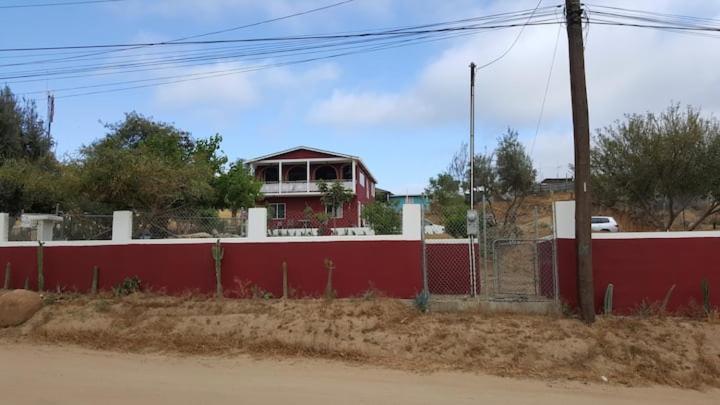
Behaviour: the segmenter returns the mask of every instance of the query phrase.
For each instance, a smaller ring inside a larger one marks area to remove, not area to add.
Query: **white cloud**
[[[586,54],[586,62],[591,121],[593,128],[605,125],[627,113],[663,109],[673,100],[702,106],[708,112],[720,112],[720,100],[716,96],[720,83],[716,68],[720,63],[719,43],[717,39],[673,34],[651,30],[598,26],[591,23]],[[480,65],[503,53],[517,33],[517,29],[488,33],[455,44],[424,66],[410,86],[396,90],[381,90],[336,88],[327,98],[318,102],[310,109],[308,117],[312,122],[342,127],[364,125],[369,126],[440,127],[449,123],[463,123],[467,118],[469,62],[474,61]],[[476,97],[478,122],[500,128],[507,126],[533,128],[538,117],[558,27],[528,27],[512,51],[500,61],[478,72]],[[545,124],[569,127],[571,121],[566,35],[561,26],[557,56],[543,120]],[[682,4],[654,1],[641,1],[627,7],[664,12],[691,13],[678,9]]]
[[[301,87],[311,87],[321,83],[335,80],[340,76],[340,71],[336,64],[329,63],[312,66],[305,69],[288,67],[230,74],[222,72],[238,71],[248,68],[238,63],[220,63],[206,66],[175,69],[171,75],[195,75],[186,78],[203,78],[199,80],[192,80],[160,86],[155,90],[155,99],[161,106],[174,108],[200,106],[211,109],[236,111],[238,109],[254,105],[262,100],[268,98],[263,95],[270,93],[274,96],[282,95],[287,92],[294,91]]]

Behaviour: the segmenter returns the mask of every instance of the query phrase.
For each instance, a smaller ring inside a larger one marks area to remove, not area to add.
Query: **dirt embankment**
[[[611,384],[639,385],[656,384],[690,388],[720,387],[720,322],[674,318],[602,318],[591,328],[574,319],[512,315],[491,315],[471,312],[421,314],[405,302],[386,299],[321,301],[317,300],[228,300],[221,302],[190,297],[176,298],[137,295],[122,299],[81,297],[54,299],[22,327],[0,329],[0,342],[73,344],[96,349],[138,352],[159,352],[229,356],[240,354],[260,356],[300,356],[338,359],[423,372],[446,370],[460,370],[497,375],[598,382],[605,376]]]

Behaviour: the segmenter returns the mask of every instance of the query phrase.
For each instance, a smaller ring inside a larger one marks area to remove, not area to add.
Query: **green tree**
[[[145,210],[158,213],[174,208],[211,207],[216,200],[212,186],[219,167],[224,163],[224,157],[219,154],[220,135],[196,142],[189,134],[167,123],[157,122],[133,112],[127,115],[122,122],[106,125],[109,131],[105,137],[81,149],[79,158],[70,163],[70,169],[73,173],[81,206],[92,207],[94,211],[109,211],[122,209]]]
[[[460,205],[464,204],[464,198],[460,190],[461,182],[457,180],[448,172],[444,172],[429,180],[429,185],[425,190],[425,194],[429,197],[431,204],[431,208],[436,209],[460,204]]]
[[[353,195],[351,191],[344,187],[344,185],[339,181],[333,181],[330,183],[323,181],[318,181],[318,189],[321,194],[320,199],[325,207],[333,207],[332,210],[344,209],[345,205],[353,199]],[[333,228],[336,224],[336,216],[333,214]]]
[[[394,234],[400,233],[402,226],[402,221],[400,213],[392,206],[389,203],[376,201],[363,207],[362,214],[363,219],[368,223],[370,227],[377,235]]]
[[[221,174],[216,180],[214,184],[217,199],[216,204],[216,208],[225,209],[230,209],[233,217],[235,217],[238,210],[253,207],[262,196],[260,191],[262,183],[252,175],[242,160],[238,160],[230,165],[228,171]]]
[[[47,134],[43,121],[38,116],[35,101],[24,99],[20,102],[7,85],[0,92],[0,164],[7,159],[26,159],[30,161],[37,161],[52,157],[52,148],[53,142]]]
[[[720,167],[717,160],[720,155],[720,126],[717,120],[703,118],[700,110],[690,107],[682,110],[678,104],[674,104],[661,114],[627,115],[625,120],[599,130],[594,140],[591,157],[594,192],[597,203],[627,211],[637,218],[662,229],[669,230],[683,210],[698,202],[706,202],[707,208],[692,228],[720,209],[720,203],[717,198],[720,193],[720,182],[715,174]]]
[[[61,198],[61,192],[59,180],[61,169],[52,152],[52,141],[45,131],[44,123],[39,119],[35,103],[30,100],[19,100],[6,85],[0,92],[0,212],[7,212],[17,214],[24,210],[30,211],[49,212]]]
[[[503,227],[512,224],[519,208],[527,196],[532,193],[536,178],[536,171],[533,166],[531,158],[526,152],[524,147],[519,141],[517,131],[508,128],[507,132],[499,138],[497,148],[495,152],[496,160],[496,176],[497,180],[495,192],[501,196],[507,196],[510,200],[503,221]]]

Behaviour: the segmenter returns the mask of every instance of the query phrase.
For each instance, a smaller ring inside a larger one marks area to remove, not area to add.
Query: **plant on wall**
[[[224,250],[221,246],[220,239],[217,239],[216,243],[212,247],[212,254],[214,261],[215,265],[216,287],[216,298],[221,299],[223,296],[223,290],[221,278],[222,265],[222,261],[224,254]]]
[[[333,207],[333,211],[340,209],[344,209],[345,205],[353,199],[353,195],[351,191],[346,188],[340,181],[334,181],[330,184],[324,181],[318,181],[318,190],[320,191],[321,195],[320,199],[325,207]],[[334,214],[333,217],[333,228],[336,228],[336,219]]]
[[[331,300],[336,297],[336,293],[333,288],[332,279],[333,270],[336,268],[332,260],[326,258],[324,261],[324,265],[327,272],[327,281],[325,290],[324,295],[325,299]]]
[[[37,251],[37,260],[38,282],[38,291],[40,292],[44,291],[44,286],[45,282],[44,275],[44,270],[43,266],[44,262],[44,250],[43,252],[44,243],[41,241],[39,241]]]

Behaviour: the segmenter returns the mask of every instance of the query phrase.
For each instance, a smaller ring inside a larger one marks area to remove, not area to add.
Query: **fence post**
[[[247,231],[247,240],[260,241],[267,238],[267,209],[263,207],[259,208],[251,208],[248,210]]]
[[[112,242],[128,242],[132,240],[133,219],[133,215],[132,211],[113,211],[112,236]]]
[[[423,220],[422,216],[421,207],[419,204],[404,204],[402,207],[402,234],[405,239],[414,240],[421,240],[422,236],[423,228],[422,224]]]
[[[8,242],[9,236],[9,228],[10,230],[9,223],[10,221],[8,213],[0,213],[0,243]]]

